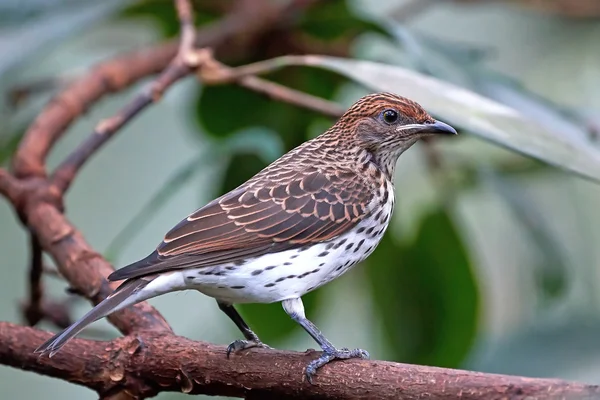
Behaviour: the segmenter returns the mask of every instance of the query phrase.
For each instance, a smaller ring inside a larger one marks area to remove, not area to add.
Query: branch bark
[[[313,386],[303,379],[303,368],[317,353],[254,349],[226,360],[226,347],[192,341],[182,337],[152,333],[121,338],[108,342],[74,339],[52,358],[38,358],[33,352],[37,345],[50,337],[45,331],[0,322],[0,363],[20,367],[49,376],[55,376],[106,394],[125,390],[146,398],[163,391],[242,397],[249,399],[401,399],[490,399],[597,398],[600,394],[600,387],[551,379],[535,379],[387,362],[383,361],[347,360],[332,363],[319,370]]]

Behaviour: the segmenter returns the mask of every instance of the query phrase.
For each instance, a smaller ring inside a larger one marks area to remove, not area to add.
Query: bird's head
[[[378,93],[365,96],[360,99],[346,111],[338,122],[344,131],[354,136],[356,141],[363,147],[372,152],[378,152],[382,151],[395,153],[399,150],[404,150],[421,138],[431,135],[454,135],[458,132],[449,125],[433,118],[416,102],[390,93]]]

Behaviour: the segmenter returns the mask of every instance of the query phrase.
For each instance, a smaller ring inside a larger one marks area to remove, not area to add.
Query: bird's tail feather
[[[40,355],[47,354],[51,357],[59,351],[68,341],[79,333],[90,324],[130,304],[133,296],[147,285],[151,281],[144,279],[132,279],[126,281],[122,284],[110,295],[104,300],[97,305],[80,319],[64,330],[51,338],[36,349],[34,353],[39,353]]]

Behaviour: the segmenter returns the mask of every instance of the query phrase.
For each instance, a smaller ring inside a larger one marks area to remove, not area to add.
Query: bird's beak
[[[427,134],[449,134],[456,135],[457,131],[451,126],[443,122],[437,120],[433,123],[419,125],[417,132]]]

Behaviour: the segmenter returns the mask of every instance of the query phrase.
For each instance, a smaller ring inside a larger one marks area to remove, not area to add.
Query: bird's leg
[[[236,352],[254,347],[271,348],[263,343],[262,343],[258,336],[252,331],[234,307],[230,304],[217,301],[218,306],[235,324],[243,334],[246,340],[234,340],[227,348],[227,358],[232,352]]]
[[[306,318],[302,301],[299,297],[282,301],[283,308],[291,318],[302,326],[321,347],[323,351],[322,355],[318,359],[314,360],[307,365],[305,372],[307,380],[312,384],[312,379],[317,369],[335,359],[361,358],[365,359],[369,359],[369,354],[366,350],[358,349],[350,350],[346,348],[336,349],[331,342],[327,340],[320,330],[310,321]]]

